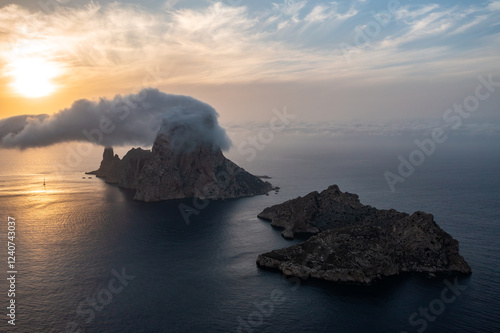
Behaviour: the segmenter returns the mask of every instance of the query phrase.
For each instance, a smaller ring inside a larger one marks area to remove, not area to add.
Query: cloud
[[[180,0],[167,0],[164,4],[164,10],[170,10],[174,8],[177,4],[178,2],[179,4]]]
[[[481,16],[477,16],[474,20],[459,27],[452,32],[451,35],[460,34],[465,32],[471,28],[478,25],[483,22],[487,20],[489,18],[485,15],[479,15]]]
[[[499,50],[499,45],[492,29],[486,30],[472,29],[472,27],[489,25],[496,20],[495,15],[489,12],[486,6],[462,6],[458,5],[451,7],[441,4],[426,4],[401,6],[386,27],[382,27],[379,33],[369,38],[369,42],[360,45],[356,45],[356,34],[351,38],[351,42],[346,44],[340,44],[339,48],[344,56],[349,58],[350,69],[357,73],[365,73],[366,77],[370,77],[374,79],[376,74],[384,78],[408,76],[431,76],[460,75],[475,76],[480,72],[489,72],[494,71],[493,56],[492,50]],[[452,35],[462,33],[462,39],[448,38]],[[476,67],[471,63],[472,58],[476,58]],[[356,46],[350,48],[344,45]]]
[[[401,7],[395,18],[374,37],[366,48],[359,48],[348,66],[339,46],[343,41],[354,46],[355,26],[362,26],[374,21],[374,17],[357,15],[358,7],[367,6],[367,2],[354,1],[348,10],[339,10],[336,2],[319,3],[287,0],[276,2],[267,8],[254,11],[250,5],[231,6],[222,2],[211,3],[203,7],[179,8],[177,1],[166,1],[166,10],[154,12],[138,5],[115,2],[103,6],[93,3],[85,7],[61,6],[51,13],[37,12],[13,4],[0,9],[0,67],[4,68],[15,59],[34,56],[45,58],[65,69],[59,81],[74,88],[89,80],[98,81],[112,73],[116,85],[133,85],[134,89],[149,72],[148,68],[156,68],[155,81],[157,86],[189,83],[214,84],[308,80],[312,81],[351,78],[388,78],[421,72],[424,65],[427,72],[454,73],[445,71],[444,63],[464,64],[471,71],[478,70],[468,62],[472,55],[454,51],[463,49],[463,43],[449,41],[445,39],[453,29],[466,32],[475,30],[462,28],[494,21],[495,15],[488,8],[495,7],[496,1],[477,7],[425,5]],[[479,56],[486,50],[499,47],[491,40],[493,32],[469,37],[475,43],[470,43],[470,51]],[[409,52],[401,47],[416,41],[420,43],[418,48],[427,54],[425,65],[419,52]],[[494,66],[489,57],[483,63],[482,58],[476,58],[477,63]],[[392,68],[401,63],[407,64],[406,71]],[[474,17],[481,17],[482,22],[473,22]],[[471,20],[471,8],[476,12]],[[435,38],[442,38],[437,44]]]
[[[299,21],[299,16],[301,12],[306,5],[308,1],[302,1],[286,0],[282,3],[273,3],[274,9],[279,12],[284,16],[291,17],[291,20],[297,22]]]
[[[422,5],[415,7],[405,6],[398,10],[396,16],[399,19],[407,21],[407,22],[411,20],[422,16],[439,8],[439,4],[429,4],[427,5]]]
[[[324,22],[325,20],[332,19],[344,20],[356,15],[358,11],[352,7],[350,10],[343,14],[339,13],[337,7],[337,3],[333,2],[329,6],[323,5],[319,5],[315,6],[309,14],[305,17],[305,21],[312,22]]]
[[[421,39],[439,35],[451,28],[453,18],[451,9],[440,9],[438,5],[434,4],[429,5],[423,5],[415,7],[404,7],[399,10],[396,15],[397,19],[408,25],[409,29],[403,34],[399,36],[386,38],[386,42],[390,41],[391,46],[397,46],[415,41]]]
[[[426,5],[421,5],[405,6],[399,9],[396,15],[397,20],[404,23],[410,28],[399,36],[393,36],[386,38],[386,42],[394,46],[398,46],[420,40],[441,37],[446,44],[446,36],[467,32],[470,28],[492,19],[486,8],[477,7],[475,6],[446,8],[433,3]],[[453,45],[449,45],[450,49]]]
[[[111,99],[102,99],[98,101],[78,100],[70,107],[52,115],[42,115],[32,116],[26,115],[13,117],[0,120],[0,146],[4,148],[21,148],[42,147],[64,142],[78,141],[83,142],[91,142],[104,146],[117,146],[134,145],[151,146],[154,141],[159,130],[168,135],[172,145],[178,149],[190,150],[200,145],[209,145],[226,150],[230,147],[230,141],[224,129],[217,122],[218,113],[209,105],[191,97],[186,96],[165,94],[155,89],[145,89],[138,93],[123,96],[118,95]]]
[[[492,11],[500,11],[500,1],[496,0],[497,1],[491,1],[488,6],[488,9]]]

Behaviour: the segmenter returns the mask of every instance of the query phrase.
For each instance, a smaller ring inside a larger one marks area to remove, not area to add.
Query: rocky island
[[[316,192],[267,208],[257,216],[263,219],[269,220],[273,226],[284,229],[283,236],[292,239],[296,233],[305,233],[316,234],[303,243],[260,255],[256,261],[259,267],[277,270],[288,276],[295,276],[303,279],[314,278],[328,281],[369,284],[378,279],[407,272],[470,274],[471,269],[459,252],[459,243],[436,224],[432,215],[422,212],[416,212],[411,215],[393,210],[379,210],[370,206],[361,204],[357,195],[343,192],[336,185],[332,185],[326,190],[320,193]]]
[[[134,200],[149,202],[183,198],[218,199],[226,199],[253,196],[266,193],[273,189],[272,185],[249,173],[225,157],[220,148],[205,144],[201,144],[191,149],[177,149],[173,143],[171,134],[160,130],[153,145],[152,150],[132,149],[121,159],[114,152],[112,148],[105,148],[102,161],[99,169],[88,173],[105,179],[106,183],[115,184],[122,188],[136,190]]]

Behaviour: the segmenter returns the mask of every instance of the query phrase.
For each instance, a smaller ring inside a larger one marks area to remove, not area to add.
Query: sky
[[[360,133],[364,135],[390,135],[428,128],[437,122],[459,129],[458,133],[500,134],[500,87],[493,84],[500,81],[500,0],[475,1],[361,0],[338,1],[288,0],[277,1],[243,0],[198,0],[94,1],[74,0],[0,1],[0,118],[30,114],[54,114],[81,99],[96,101],[100,98],[112,98],[117,94],[135,94],[146,88],[156,88],[166,93],[192,96],[212,106],[220,115],[219,121],[230,133],[244,127],[249,131],[267,125],[278,108],[294,115],[294,121],[286,131],[308,135],[340,136]],[[447,112],[457,104],[464,104],[470,96],[474,97],[480,84],[480,91],[488,94],[468,116]],[[493,91],[483,86],[486,79]]]

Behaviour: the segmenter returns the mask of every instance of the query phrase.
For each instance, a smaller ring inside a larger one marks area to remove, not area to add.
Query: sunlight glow
[[[52,79],[59,75],[61,71],[60,67],[56,64],[39,57],[30,57],[16,60],[10,64],[11,69],[9,73],[13,78],[14,80],[11,85],[18,93],[26,97],[34,98],[46,96],[54,92],[57,86],[52,81]]]

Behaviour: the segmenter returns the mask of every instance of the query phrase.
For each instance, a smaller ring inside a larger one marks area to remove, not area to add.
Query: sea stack
[[[105,179],[107,183],[116,184],[123,188],[136,190],[134,199],[147,202],[196,197],[202,199],[225,199],[247,197],[266,193],[273,189],[272,185],[249,173],[225,157],[219,147],[202,143],[194,147],[180,147],[173,144],[169,133],[160,130],[157,136],[151,151],[139,148],[130,150],[122,159],[115,155],[112,148],[105,148],[102,161],[99,169],[88,173]]]

